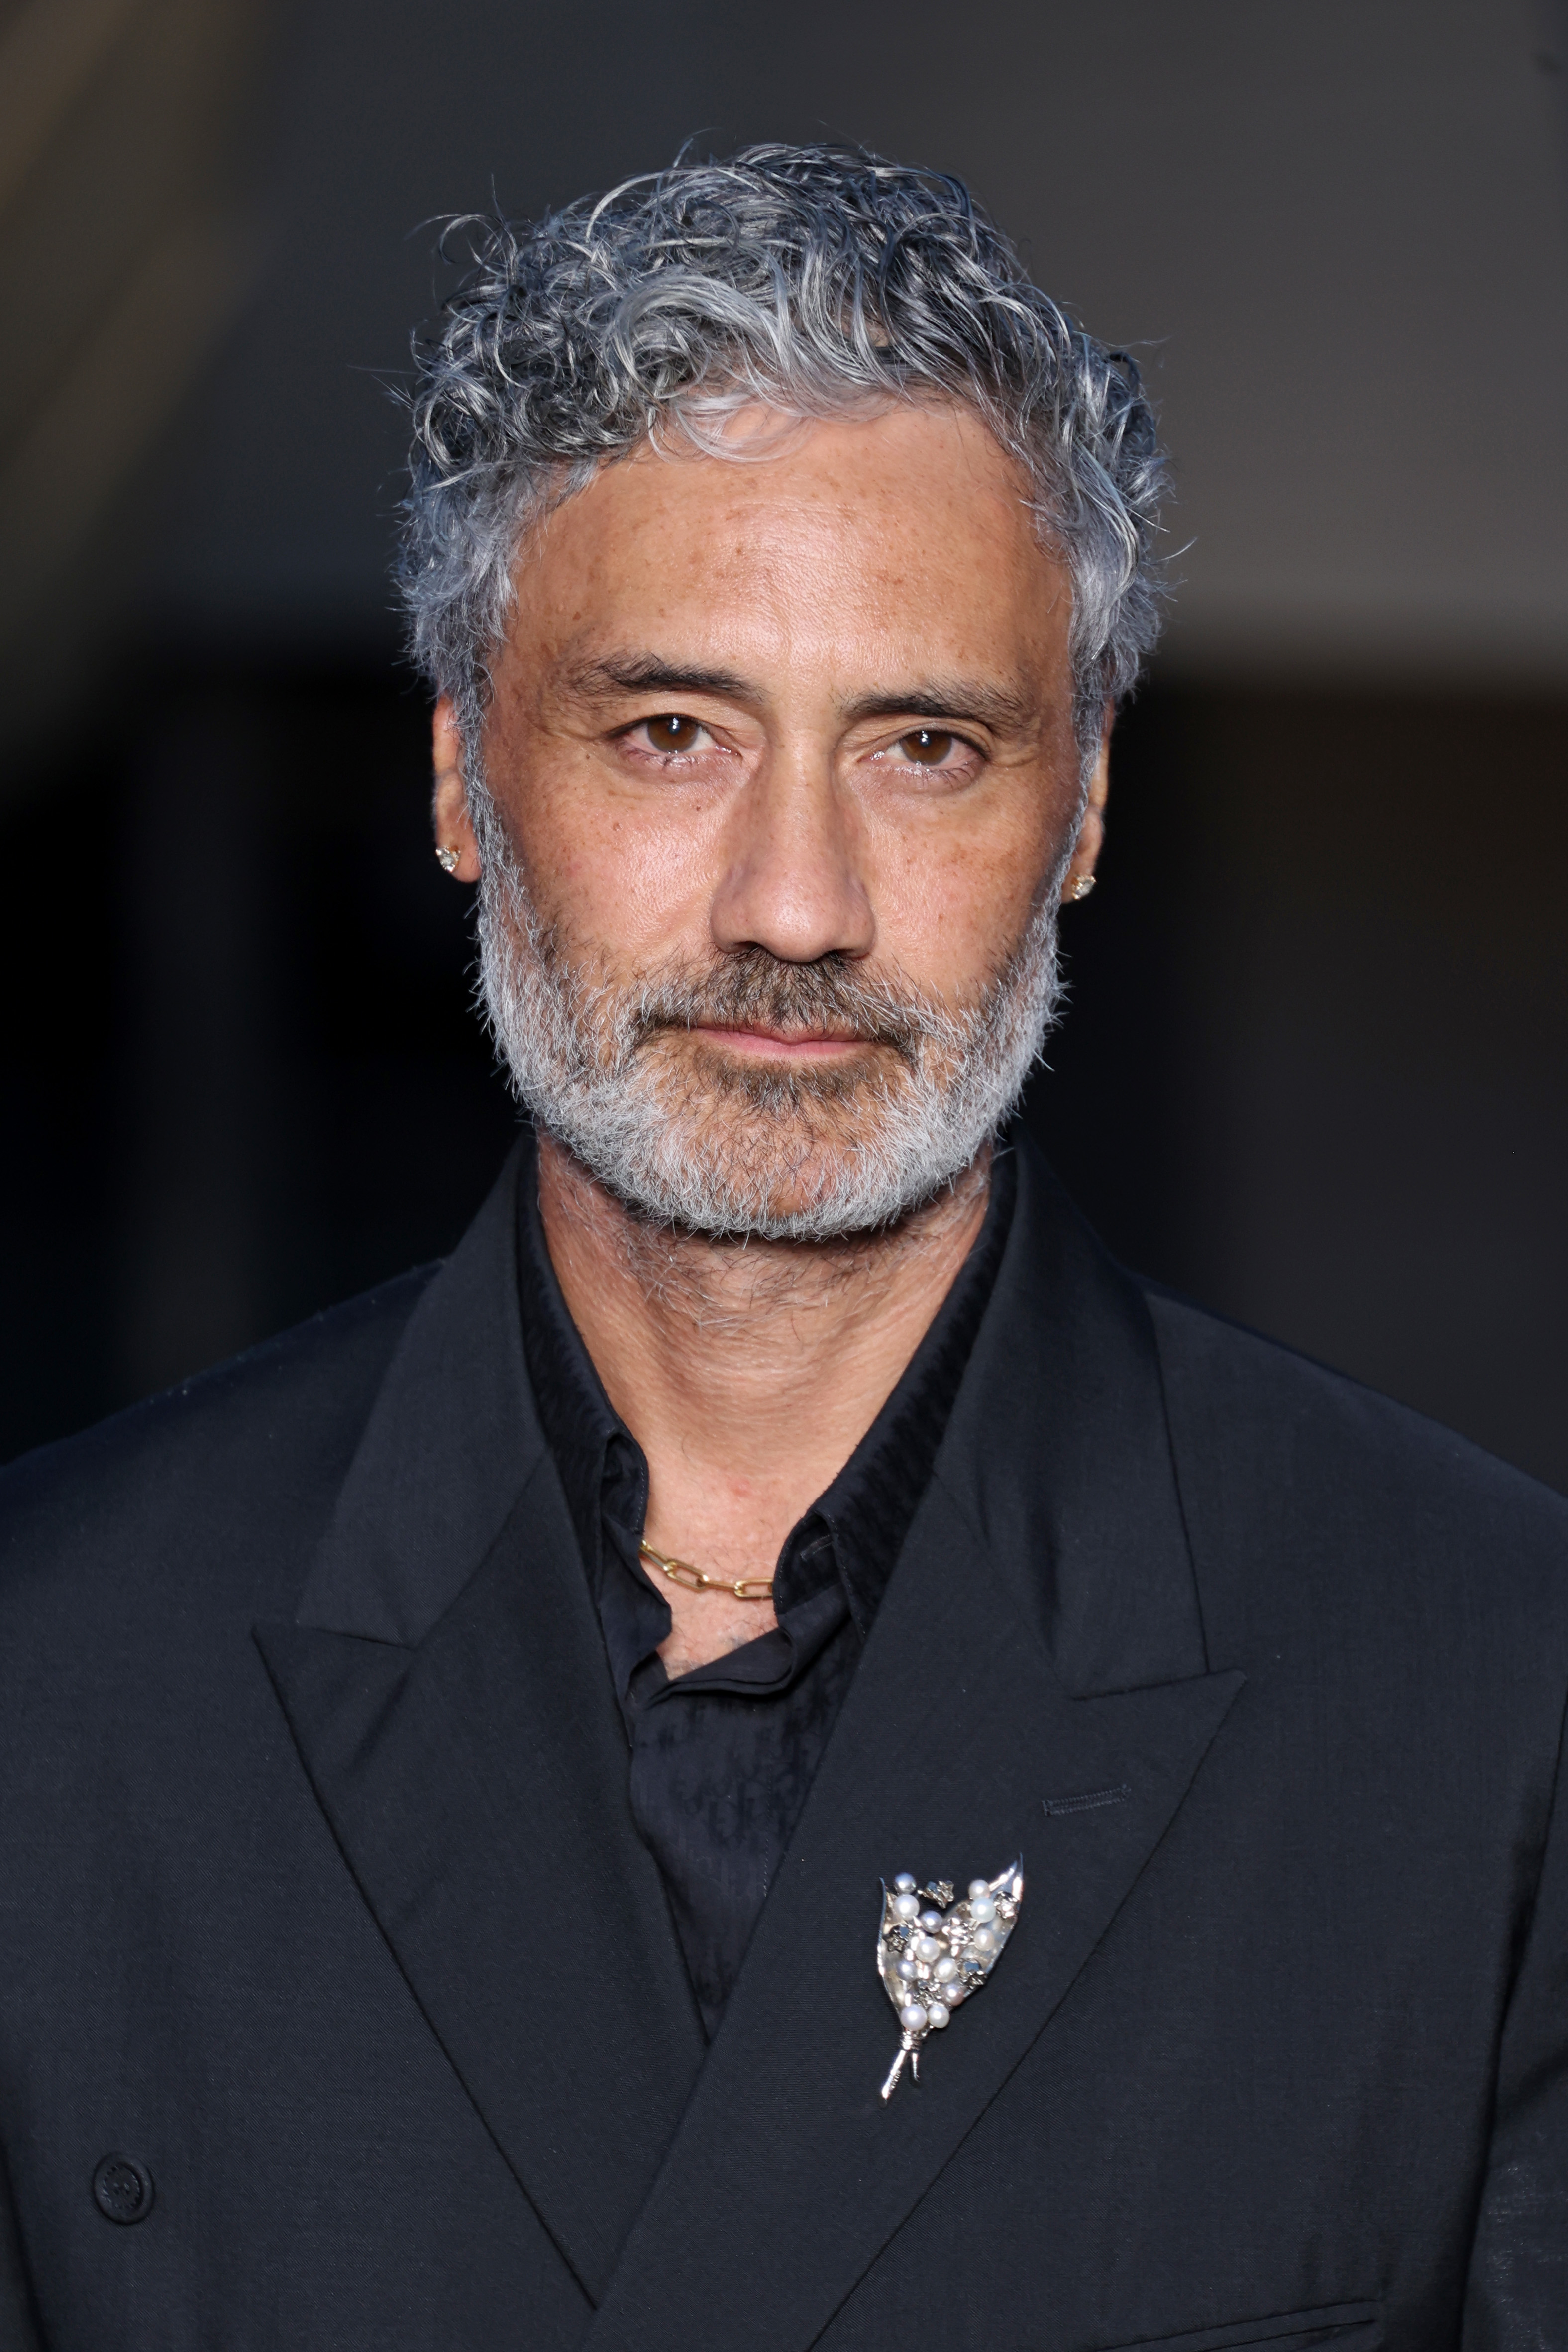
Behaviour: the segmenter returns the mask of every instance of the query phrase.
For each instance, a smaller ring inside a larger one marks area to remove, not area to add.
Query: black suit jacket
[[[569,1520],[527,1383],[515,1297],[515,1166],[455,1256],[12,1471],[0,1485],[0,2113],[5,2174],[1,2337],[64,2352],[883,2352],[918,2343],[972,2352],[1318,2345],[1500,2352],[1568,2345],[1568,1817],[1553,1799],[1568,1681],[1567,1510],[1545,1491],[1362,1389],[1132,1281],[1105,1258],[1026,1149],[1009,1249],[940,1458],[716,2041],[706,2048],[660,1882],[628,1811],[626,1743]],[[994,1978],[886,2105],[877,2097],[897,2031],[873,1965],[883,1876],[990,1874],[1022,1853],[1023,1917]]]

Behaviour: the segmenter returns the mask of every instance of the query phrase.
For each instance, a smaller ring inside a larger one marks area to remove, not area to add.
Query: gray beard
[[[1023,939],[969,1006],[953,1012],[893,977],[866,977],[853,960],[832,953],[810,965],[789,964],[754,946],[719,958],[705,968],[672,964],[626,984],[574,960],[538,907],[495,811],[469,791],[483,859],[478,913],[481,1004],[517,1097],[538,1123],[638,1217],[711,1238],[829,1242],[891,1227],[966,1171],[1010,1115],[1061,1006],[1056,921],[1061,870],[1050,877]],[[742,1068],[716,1050],[668,1051],[672,1035],[703,1026],[760,1024],[781,1028],[825,1026],[875,1042],[872,1051],[822,1070]]]

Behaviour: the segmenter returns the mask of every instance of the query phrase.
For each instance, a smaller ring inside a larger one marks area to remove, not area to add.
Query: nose
[[[714,944],[723,951],[758,945],[783,961],[807,964],[834,951],[859,958],[870,953],[875,939],[874,909],[861,868],[862,840],[854,812],[834,782],[831,761],[808,745],[775,749],[737,800],[725,839],[726,863],[710,914]]]

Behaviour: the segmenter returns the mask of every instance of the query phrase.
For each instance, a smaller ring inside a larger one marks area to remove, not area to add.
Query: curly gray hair
[[[529,525],[615,457],[675,429],[710,454],[727,455],[722,427],[736,409],[757,399],[804,419],[934,393],[971,403],[1026,470],[1041,536],[1067,562],[1073,585],[1072,652],[1077,738],[1086,763],[1096,748],[1106,706],[1128,691],[1158,632],[1164,580],[1153,548],[1165,468],[1153,415],[1133,360],[1093,341],[1030,282],[1012,247],[957,180],[841,146],[765,144],[713,163],[683,161],[520,227],[472,216],[449,227],[478,229],[473,270],[446,304],[443,332],[415,351],[413,445],[400,574],[414,659],[435,691],[451,697],[475,772],[494,649],[504,635],[518,546]]]

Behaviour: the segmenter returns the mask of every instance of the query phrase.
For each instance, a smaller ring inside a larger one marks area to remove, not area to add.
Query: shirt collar
[[[852,1615],[862,1638],[867,1635],[928,1480],[991,1292],[1012,1219],[1017,1174],[1010,1153],[999,1148],[993,1164],[989,1198],[982,1227],[938,1312],[870,1430],[800,1527],[816,1519],[830,1531]]]

